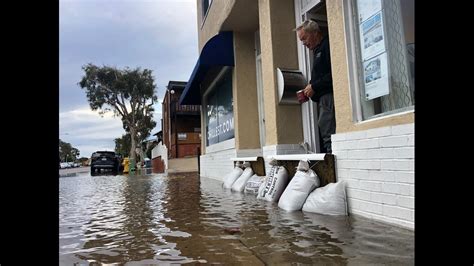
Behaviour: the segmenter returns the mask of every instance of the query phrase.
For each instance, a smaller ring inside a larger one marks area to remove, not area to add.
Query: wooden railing
[[[199,105],[176,105],[176,111],[179,112],[199,112],[201,110],[201,106]]]

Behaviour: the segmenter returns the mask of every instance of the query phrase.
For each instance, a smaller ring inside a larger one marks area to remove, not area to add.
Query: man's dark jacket
[[[313,60],[313,64],[311,72],[311,79],[310,83],[314,92],[314,94],[311,98],[313,101],[318,102],[320,97],[323,95],[333,91],[332,80],[330,54],[329,40],[326,35],[321,41],[319,45],[314,49]]]

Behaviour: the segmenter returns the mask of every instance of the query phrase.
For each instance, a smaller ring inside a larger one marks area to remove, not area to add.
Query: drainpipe
[[[168,91],[167,96],[168,94],[168,98],[167,105],[168,113],[167,118],[169,127],[168,128],[168,136],[169,142],[168,140],[169,148],[169,155],[172,155],[171,154],[171,143],[172,145],[171,138],[171,100],[170,91],[171,90],[167,89]],[[170,157],[172,156],[168,156]]]
[[[173,116],[175,132],[175,158],[178,158],[177,145],[177,133],[176,116],[176,106],[177,102],[173,102],[173,104],[172,105],[170,100],[170,115],[172,110],[173,112]],[[176,92],[172,89],[168,92],[170,92],[170,94],[174,94]],[[171,138],[172,130],[170,133],[170,147],[171,145]],[[170,116],[170,131],[171,129],[171,114]]]
[[[178,139],[177,124],[176,117],[177,101],[175,104],[174,120],[175,128],[175,150],[176,158],[178,158]]]

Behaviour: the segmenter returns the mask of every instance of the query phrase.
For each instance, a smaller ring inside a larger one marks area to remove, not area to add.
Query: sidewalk
[[[82,173],[86,173],[90,172],[90,167],[88,166],[84,167],[72,168],[60,169],[59,170],[59,175],[62,176],[75,174]]]
[[[169,159],[168,162],[168,173],[187,172],[197,172],[198,170],[198,158],[196,157],[192,157],[188,158],[179,158]]]

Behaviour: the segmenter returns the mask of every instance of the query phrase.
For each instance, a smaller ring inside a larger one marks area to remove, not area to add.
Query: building
[[[201,105],[202,141],[200,163],[200,175],[220,180],[234,167],[229,158],[244,156],[267,156],[279,154],[290,154],[320,151],[316,104],[310,101],[300,105],[286,102],[282,98],[286,89],[284,72],[300,73],[306,80],[310,80],[312,52],[307,50],[298,39],[294,29],[306,19],[315,19],[329,36],[336,115],[336,134],[332,135],[333,153],[336,157],[337,179],[346,181],[350,212],[405,227],[414,229],[414,0],[373,1],[361,0],[233,0],[223,1],[197,0],[197,13],[200,55],[180,100],[181,104]]]
[[[152,135],[155,136],[156,136],[157,140],[158,143],[163,142],[163,132],[161,129],[160,131]]]
[[[162,104],[162,111],[163,116],[162,121],[162,139],[164,144],[168,150],[168,159],[197,156],[201,145],[201,138],[200,105],[179,105],[178,101],[187,82],[169,81],[165,95]]]

